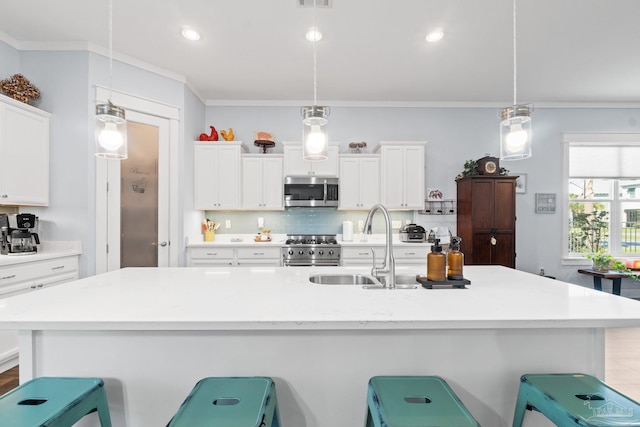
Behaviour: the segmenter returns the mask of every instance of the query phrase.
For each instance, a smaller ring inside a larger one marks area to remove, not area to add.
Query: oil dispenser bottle
[[[442,252],[442,247],[440,244],[440,239],[435,239],[432,247],[432,251],[427,255],[427,279],[433,281],[446,281],[446,256]]]
[[[463,273],[464,255],[460,251],[460,243],[462,239],[457,236],[451,238],[450,250],[447,256],[448,265],[447,276],[448,280],[463,280]]]

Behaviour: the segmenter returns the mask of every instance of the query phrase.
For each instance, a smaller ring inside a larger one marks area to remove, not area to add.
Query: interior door
[[[133,111],[127,111],[128,133],[127,137],[129,158],[122,162],[109,161],[108,182],[108,271],[125,267],[169,267],[169,175],[168,170],[169,158],[169,120]]]

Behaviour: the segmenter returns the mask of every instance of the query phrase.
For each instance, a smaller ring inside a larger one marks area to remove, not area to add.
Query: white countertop
[[[271,234],[272,241],[254,241],[256,234],[216,234],[213,242],[203,242],[203,235],[190,236],[187,240],[186,247],[219,247],[230,246],[234,247],[251,246],[260,246],[262,247],[275,246],[279,247],[285,244],[287,238],[287,234]],[[386,238],[384,234],[378,234],[366,235],[354,234],[352,241],[344,241],[341,234],[336,234],[337,243],[343,246],[385,246]],[[397,231],[393,235],[393,245],[401,247],[432,245],[431,243],[421,242],[400,242]]]
[[[318,285],[307,281],[311,272],[333,273],[343,271],[368,273],[368,269],[346,267],[134,268],[127,268],[26,294],[0,300],[0,328],[9,329],[82,330],[257,330],[351,329],[364,330],[395,329],[479,329],[624,327],[640,325],[640,302],[503,267],[491,266],[465,266],[465,276],[473,283],[466,289],[367,290],[355,285]],[[412,272],[399,267],[399,273]]]
[[[43,241],[38,247],[38,252],[30,255],[0,255],[0,267],[15,265],[31,262],[40,261],[67,256],[81,255],[82,251],[80,241]]]

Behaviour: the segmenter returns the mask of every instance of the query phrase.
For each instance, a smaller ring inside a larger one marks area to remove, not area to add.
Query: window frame
[[[578,255],[574,253],[569,253],[569,192],[568,188],[569,178],[570,147],[572,144],[587,143],[605,145],[609,143],[629,143],[640,146],[640,133],[563,133],[563,163],[562,218],[562,243],[563,265],[590,265],[591,261],[585,256],[588,254]],[[621,204],[627,199],[621,199],[619,189],[620,180],[625,178],[609,178],[613,181],[612,190],[612,198],[598,200],[610,204],[609,217],[609,249],[616,248],[616,252],[610,252],[614,257],[635,257],[639,255],[640,251],[632,253],[617,252],[621,249]],[[618,231],[612,234],[612,230]]]

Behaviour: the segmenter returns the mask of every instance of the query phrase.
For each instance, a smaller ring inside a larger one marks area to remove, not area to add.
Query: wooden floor
[[[13,368],[0,374],[0,396],[11,390],[19,385],[19,367],[17,366]]]

